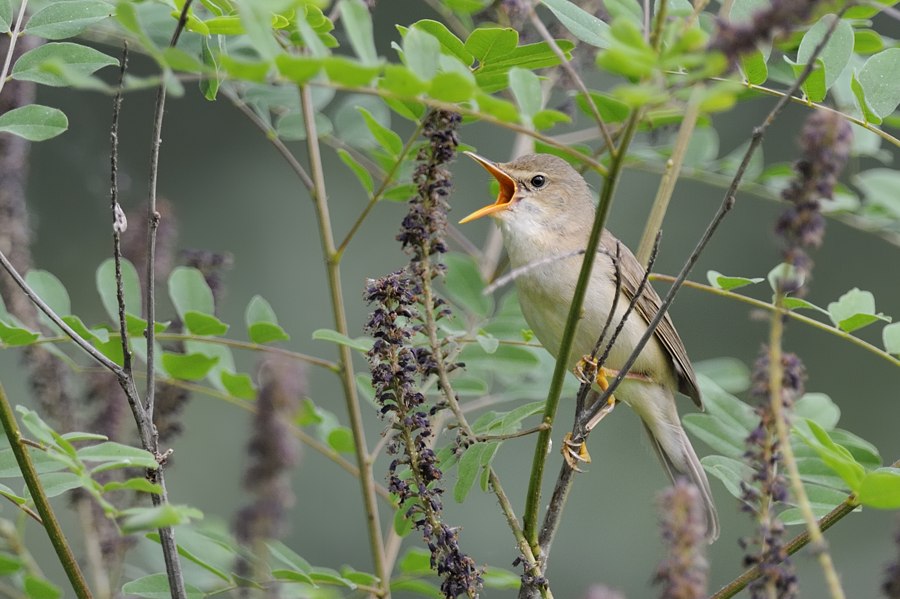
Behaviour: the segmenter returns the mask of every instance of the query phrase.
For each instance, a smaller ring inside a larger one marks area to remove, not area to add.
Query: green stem
[[[806,524],[810,540],[813,545],[824,574],[828,589],[832,599],[844,599],[845,595],[823,536],[817,522],[803,485],[790,440],[790,432],[783,401],[783,368],[782,359],[783,319],[777,310],[782,307],[784,295],[780,289],[776,294],[774,311],[770,320],[769,359],[769,385],[770,403],[774,419],[779,448],[790,479],[793,492],[799,509]]]
[[[700,104],[706,87],[701,84],[695,86],[685,108],[685,112],[673,147],[672,154],[666,162],[665,169],[643,233],[641,237],[636,255],[637,260],[646,268],[658,233],[661,228],[671,198],[681,170],[686,152],[699,115]],[[661,2],[661,7],[665,6],[665,2]]]
[[[389,596],[389,573],[384,569],[385,560],[382,534],[371,462],[368,452],[362,416],[354,374],[351,348],[341,344],[338,348],[341,380],[354,440],[354,447],[362,493],[371,554],[375,573],[379,577],[383,596]],[[300,89],[302,111],[305,122],[311,175],[314,185],[312,193],[326,268],[336,331],[344,335],[349,333],[341,283],[340,258],[336,250],[328,206],[324,175],[315,121],[315,111],[309,87],[304,85]]]
[[[551,438],[552,428],[561,395],[564,378],[567,372],[572,343],[579,320],[599,241],[609,213],[613,197],[630,143],[635,135],[641,114],[635,109],[625,127],[616,155],[611,161],[608,175],[603,188],[572,301],[557,358],[542,422],[547,428],[539,433],[534,455],[527,494],[524,518],[524,532],[535,553],[539,555],[538,530],[539,509],[541,498],[541,486]]]
[[[900,367],[900,359],[861,339],[841,330],[793,311],[777,307],[766,302],[692,281],[684,281],[683,286],[746,303],[754,307],[770,311],[776,311],[787,317],[798,321],[846,340],[880,357],[895,366]],[[662,281],[671,283],[675,281],[675,277],[655,273],[650,276],[650,281]]]
[[[46,495],[27,449],[22,440],[22,436],[4,389],[0,384],[0,419],[14,455],[51,543],[78,599],[90,599],[92,594],[69,545]]]
[[[360,215],[354,223],[344,239],[338,247],[336,252],[339,256],[343,254],[352,239],[375,206],[380,201],[391,182],[392,183],[411,148],[419,136],[423,126],[423,121],[419,120],[415,129],[405,143],[401,152],[389,171],[385,176],[381,184],[372,196]]]

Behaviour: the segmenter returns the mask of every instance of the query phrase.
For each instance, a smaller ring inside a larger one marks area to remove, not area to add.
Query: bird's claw
[[[578,467],[579,463],[591,463],[591,457],[587,449],[585,441],[573,441],[571,432],[565,434],[563,441],[562,450],[562,454],[568,466],[579,473],[584,471]]]
[[[594,356],[585,355],[579,360],[574,369],[574,373],[580,382],[593,385],[595,384],[599,387],[601,391],[606,391],[610,385],[608,378],[611,375],[615,376],[617,373],[600,366]]]

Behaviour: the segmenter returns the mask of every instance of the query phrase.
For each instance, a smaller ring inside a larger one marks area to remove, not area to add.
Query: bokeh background
[[[225,99],[209,103],[189,84],[186,96],[168,100],[160,169],[160,195],[172,202],[180,231],[180,247],[228,251],[234,259],[219,317],[240,329],[246,304],[256,292],[269,299],[291,339],[288,348],[333,359],[334,345],[310,339],[313,330],[333,326],[311,199],[267,140]],[[654,498],[667,482],[634,415],[621,408],[590,438],[594,464],[577,480],[558,539],[549,573],[558,597],[578,598],[591,583],[603,582],[635,598],[655,596],[650,584],[660,555]],[[108,133],[111,99],[101,94],[40,89],[38,101],[66,111],[71,129],[59,138],[33,146],[28,198],[34,234],[34,264],[59,276],[70,291],[74,310],[88,323],[105,319],[94,285],[94,270],[110,253],[108,202]],[[797,323],[789,323],[785,347],[803,357],[809,371],[808,390],[828,393],[842,409],[841,426],[875,443],[887,463],[900,457],[898,369],[853,345]],[[174,442],[175,462],[167,476],[172,501],[200,507],[208,519],[228,523],[247,497],[240,483],[249,428],[248,414],[218,400],[196,395],[184,413],[185,434]],[[370,568],[357,482],[316,453],[307,450],[294,474],[296,502],[285,542],[315,565]],[[854,286],[874,292],[880,311],[900,319],[900,282],[897,266],[900,247],[830,219],[825,244],[815,256],[816,267],[810,300],[823,306]],[[754,320],[746,306],[685,288],[672,313],[693,361],[731,356],[751,364],[767,334],[767,323]],[[737,205],[718,232],[691,277],[702,282],[708,269],[744,276],[763,276],[779,259],[771,228],[781,207],[774,202],[739,193]],[[895,513],[868,510],[848,517],[827,534],[834,558],[850,597],[876,597],[886,563],[897,555],[891,538],[900,525]],[[342,267],[351,327],[359,335],[368,312],[361,299],[365,279],[395,270],[407,260],[393,239],[405,210],[404,204],[380,203],[350,246]],[[479,562],[510,568],[517,550],[492,495],[475,490],[463,506],[446,497],[447,522],[461,525],[461,545]],[[723,190],[682,180],[667,216],[657,271],[675,274],[719,204]],[[129,210],[145,201],[153,92],[127,95],[121,123],[121,203]],[[743,570],[738,539],[750,533],[753,525],[717,480],[712,482],[722,518],[723,537],[710,549],[713,590]],[[658,176],[627,169],[612,210],[611,230],[634,248],[658,183]],[[333,151],[325,150],[325,162],[334,228],[341,239],[367,200]],[[533,441],[526,438],[504,444],[495,463],[518,513],[522,512]],[[468,160],[454,162],[453,216],[461,216],[491,200],[486,173]],[[424,3],[382,1],[375,10],[378,51],[391,56],[390,41],[399,39],[394,26],[436,16]],[[774,101],[761,97],[716,120],[722,156],[744,142]],[[766,161],[791,161],[795,155],[794,137],[809,110],[792,105],[763,143]],[[483,124],[470,124],[461,128],[461,140],[489,158],[507,160],[514,142],[512,134]],[[338,382],[332,374],[310,370],[310,394],[314,401],[341,416],[345,412]],[[30,404],[15,350],[0,351],[0,375],[14,403]],[[817,563],[806,553],[797,557],[803,598],[825,596]],[[51,573],[55,567],[42,532],[30,522],[28,534]],[[376,440],[384,425],[370,409],[366,414],[369,444]],[[463,231],[479,245],[492,223],[478,221]],[[880,345],[878,326],[858,334]],[[243,370],[250,370],[257,356],[238,355]],[[338,96],[326,111],[332,115],[349,99]],[[394,116],[399,133],[408,135],[412,125]],[[569,422],[572,404],[563,403],[561,422]],[[554,451],[548,472],[555,474],[561,457]],[[298,142],[290,145],[304,162],[306,149]],[[514,593],[487,590],[485,597],[508,597]],[[172,314],[167,296],[161,298],[161,313]],[[365,371],[364,360],[356,358],[356,371]],[[750,292],[765,298],[762,286]],[[857,162],[850,169],[873,166]],[[709,449],[697,442],[701,456]],[[683,413],[693,409],[684,399]],[[414,533],[406,544],[419,543]]]

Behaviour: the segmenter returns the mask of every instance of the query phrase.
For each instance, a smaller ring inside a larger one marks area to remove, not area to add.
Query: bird
[[[590,188],[584,178],[568,162],[551,154],[528,154],[506,163],[497,163],[471,152],[465,153],[488,171],[500,183],[497,201],[476,211],[459,221],[463,224],[490,214],[499,226],[515,280],[518,299],[524,318],[544,348],[557,357],[596,211]],[[685,347],[667,312],[616,391],[615,399],[625,403],[639,415],[669,479],[687,478],[700,492],[706,516],[706,538],[711,544],[719,535],[718,516],[706,474],[681,424],[675,401],[676,391],[685,394],[702,410],[701,396],[696,377]],[[585,357],[590,357],[604,328],[617,292],[621,294],[615,305],[613,324],[605,335],[604,344],[623,317],[646,272],[628,248],[604,228],[572,345],[569,369],[583,368]],[[609,353],[604,368],[613,373],[623,367],[661,305],[660,298],[650,285],[645,286]],[[603,388],[606,381],[602,376],[597,381]],[[614,261],[618,260],[619,285]]]

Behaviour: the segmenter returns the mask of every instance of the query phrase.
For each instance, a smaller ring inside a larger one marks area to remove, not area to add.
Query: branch
[[[529,20],[560,61],[560,65],[582,93],[596,123],[601,136],[611,157],[615,157],[617,152],[614,142],[594,100],[581,77],[571,65],[549,31],[537,15],[533,4],[529,8]]]
[[[15,24],[9,33],[10,39],[7,52],[2,69],[0,72],[0,92],[1,92],[7,80],[12,62],[15,46],[18,39],[25,16],[28,0],[22,0]]]
[[[606,222],[614,193],[629,145],[635,134],[640,117],[640,110],[635,110],[631,114],[615,157],[611,160],[609,173],[602,191],[578,280],[566,322],[548,395],[547,403],[542,421],[552,428],[560,398],[564,379],[575,334],[601,234]],[[536,445],[529,482],[524,519],[525,533],[534,551],[538,552],[538,535],[537,530],[543,473],[549,449],[551,429],[540,432]]]
[[[370,549],[375,572],[379,578],[383,593],[388,594],[390,573],[385,571],[385,556],[371,461],[368,452],[361,410],[356,388],[351,349],[341,344],[338,348],[341,380],[352,431],[366,518]],[[300,91],[302,112],[305,123],[310,171],[314,185],[312,193],[326,268],[336,331],[345,335],[349,333],[340,276],[340,257],[336,250],[328,206],[325,182],[315,118],[315,111],[309,86],[301,86]]]
[[[793,492],[799,509],[805,522],[814,551],[822,567],[827,587],[832,599],[844,599],[845,595],[823,536],[817,522],[804,487],[790,440],[790,430],[782,393],[784,372],[782,361],[783,320],[777,310],[772,313],[770,321],[769,352],[769,387],[770,403],[775,423],[775,430],[782,459],[788,471]],[[780,282],[775,300],[775,307],[780,308],[784,298]]]
[[[22,436],[3,387],[0,384],[0,420],[27,487],[52,545],[77,597],[81,599],[90,599],[92,594],[55,515],[44,490],[27,449],[23,443]]]
[[[895,366],[900,367],[900,359],[858,337],[852,335],[842,330],[783,307],[779,308],[767,302],[693,281],[684,281],[683,286],[739,301],[760,309],[779,312],[783,316],[793,319],[848,341],[880,357]],[[655,281],[673,282],[677,279],[671,276],[655,273],[649,277]]]

